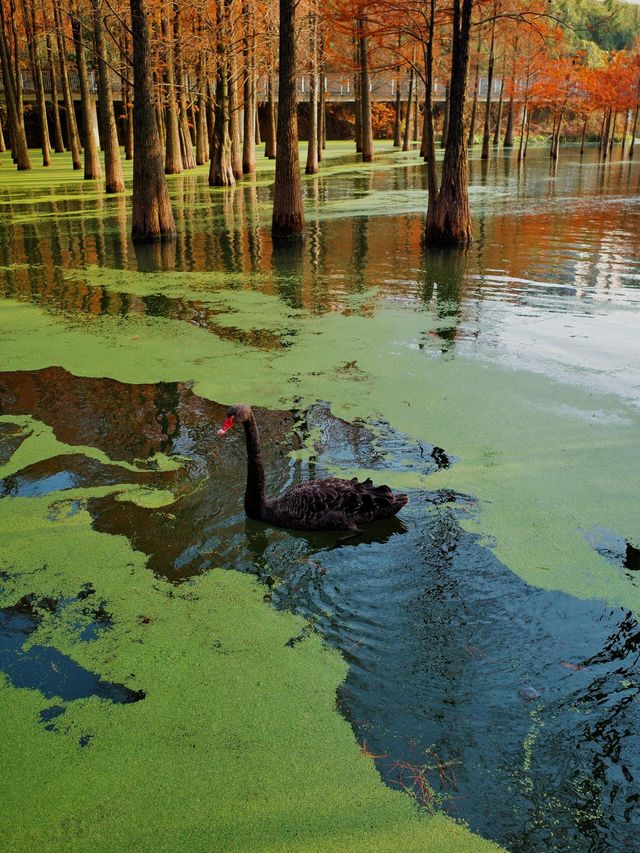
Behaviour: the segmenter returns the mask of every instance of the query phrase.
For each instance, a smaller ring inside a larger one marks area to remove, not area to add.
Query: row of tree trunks
[[[6,19],[3,4],[0,2],[0,58],[2,66],[2,73],[9,125],[10,141],[13,159],[17,166],[17,170],[27,170],[31,168],[31,164],[27,144],[24,122],[24,115],[18,97],[18,86],[11,59],[11,55],[7,35]]]
[[[23,21],[28,47],[31,67],[35,88],[40,126],[41,144],[43,166],[47,167],[51,165],[51,148],[48,125],[42,70],[37,47],[37,27],[35,15],[35,8],[33,4],[28,5],[26,0],[22,0]]]

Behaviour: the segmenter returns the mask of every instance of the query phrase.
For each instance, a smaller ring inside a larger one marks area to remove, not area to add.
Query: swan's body
[[[357,533],[361,524],[394,516],[408,501],[407,494],[394,494],[387,485],[374,486],[370,479],[360,483],[356,478],[349,480],[330,478],[306,481],[293,487],[277,498],[267,499],[265,495],[265,478],[257,426],[252,410],[249,406],[238,404],[229,409],[225,422],[218,433],[223,436],[236,421],[244,424],[247,452],[247,482],[244,504],[247,516],[280,527],[299,530],[348,530]]]

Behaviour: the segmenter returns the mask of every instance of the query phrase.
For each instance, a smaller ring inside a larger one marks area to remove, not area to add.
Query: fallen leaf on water
[[[575,671],[580,671],[584,669],[584,666],[580,664],[574,664],[567,660],[563,660],[559,663],[566,668]]]

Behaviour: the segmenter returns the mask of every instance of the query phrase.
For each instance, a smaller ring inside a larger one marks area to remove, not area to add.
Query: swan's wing
[[[358,521],[365,521],[392,515],[407,501],[406,496],[394,495],[387,485],[374,486],[370,479],[363,482],[334,478],[327,478],[304,482],[294,487],[272,502],[272,511],[299,522],[319,522],[328,515],[341,516]]]
[[[358,503],[357,496],[352,490],[345,489],[342,485],[345,481],[334,478],[328,478],[321,480],[313,480],[296,485],[272,502],[272,507],[274,511],[285,514],[294,519],[302,521],[321,518],[330,512],[343,512],[350,515],[357,510]]]

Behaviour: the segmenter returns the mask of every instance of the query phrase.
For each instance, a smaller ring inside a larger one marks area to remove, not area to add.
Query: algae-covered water
[[[17,176],[4,156],[0,180],[0,708],[6,732],[2,799],[9,848],[106,849],[106,843],[164,849],[483,849],[482,836],[515,851],[634,849],[639,836],[640,712],[640,520],[640,166],[569,149],[552,172],[546,150],[534,150],[523,167],[508,155],[469,164],[476,241],[464,255],[420,248],[427,175],[416,154],[394,153],[385,142],[375,164],[359,164],[349,144],[330,145],[320,176],[303,180],[308,223],[304,247],[273,250],[269,235],[272,166],[262,161],[256,179],[231,190],[210,190],[205,171],[169,179],[180,237],[175,245],[134,250],[128,238],[129,197],[106,198],[57,156],[54,168]],[[296,535],[247,521],[242,510],[245,458],[242,434],[215,435],[229,403],[252,403],[263,435],[269,488],[275,492],[302,478],[327,474],[368,476],[409,492],[412,500],[399,517],[344,543],[332,535]],[[442,815],[464,820],[476,836]]]

